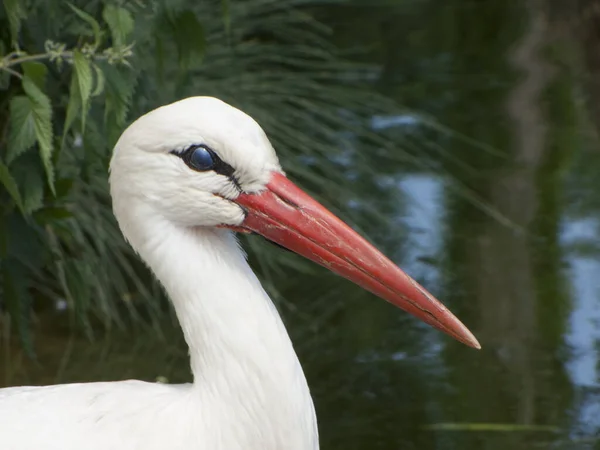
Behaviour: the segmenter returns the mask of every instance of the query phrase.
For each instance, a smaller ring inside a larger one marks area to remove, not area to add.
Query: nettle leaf
[[[85,129],[85,121],[87,113],[89,100],[92,92],[93,84],[93,76],[90,62],[80,51],[74,51],[74,56],[73,60],[74,64],[74,76],[76,77],[82,108],[82,133]]]
[[[94,90],[91,94],[92,98],[100,95],[103,93],[105,85],[105,77],[103,72],[101,68],[97,64],[93,64],[92,67],[94,70],[96,81]]]
[[[23,212],[24,210],[22,201],[18,186],[8,167],[4,163],[0,162],[0,182],[4,187],[11,197],[19,209]]]
[[[30,101],[36,139],[39,145],[40,155],[46,174],[48,185],[54,194],[54,171],[52,163],[53,143],[52,116],[52,110],[49,98],[39,89],[35,83],[25,76],[23,79],[23,88],[27,96]]]
[[[69,95],[69,99],[67,107],[65,121],[63,130],[62,145],[64,146],[65,139],[79,112],[81,107],[81,95],[79,90],[79,86],[75,70],[74,70],[71,78]]]
[[[134,28],[134,21],[132,15],[127,9],[111,4],[107,4],[103,11],[103,18],[110,28],[113,44],[116,47],[121,47],[125,46],[127,38],[130,35]]]
[[[74,68],[71,79],[69,97],[63,131],[62,144],[64,147],[64,141],[83,105],[82,122],[82,133],[85,129],[88,104],[90,98],[99,95],[103,92],[105,84],[105,77],[101,68],[88,60],[79,52],[74,52]],[[94,83],[92,73],[95,73],[96,85],[92,93],[92,88]]]
[[[94,17],[80,9],[76,7],[71,3],[67,3],[69,6],[79,17],[90,25],[92,29],[94,37],[94,49],[96,49],[100,46],[101,42],[102,34],[99,23]]]
[[[9,24],[10,30],[11,39],[13,43],[17,43],[20,30],[21,21],[26,18],[26,13],[20,0],[3,0],[4,7],[7,15]]]
[[[44,178],[35,173],[28,173],[22,180],[23,190],[22,188],[23,196],[23,210],[24,214],[29,215],[43,206],[44,184]]]
[[[31,152],[16,160],[11,167],[11,172],[17,182],[21,195],[24,215],[29,215],[43,206],[44,188],[44,180],[45,176],[41,165],[38,158]]]
[[[121,70],[113,66],[104,65],[104,72],[106,79],[105,121],[114,123],[116,127],[120,129],[124,125],[135,87],[135,79],[132,73]]]
[[[48,70],[46,65],[42,63],[34,61],[22,63],[22,66],[25,76],[34,82],[40,89],[44,89],[45,85],[45,80]]]
[[[9,111],[9,126],[8,141],[6,159],[9,163],[34,145],[36,138],[34,121],[32,104],[30,100],[27,96],[20,95],[12,98],[10,102]]]

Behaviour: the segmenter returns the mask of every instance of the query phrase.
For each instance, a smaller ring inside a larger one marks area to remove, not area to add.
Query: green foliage
[[[120,48],[126,46],[128,37],[134,31],[134,21],[130,11],[112,4],[108,4],[104,7],[103,14],[103,19],[108,24],[111,34],[113,42],[113,45]]]
[[[167,14],[160,18],[159,27],[166,35],[172,36],[178,56],[178,61],[179,67],[183,70],[188,70],[193,63],[197,64],[201,62],[203,56],[205,51],[205,41],[204,30],[194,12],[190,10],[183,10]],[[162,35],[158,35],[156,44],[162,54],[164,50],[162,44]]]
[[[51,161],[53,149],[52,107],[49,99],[45,93],[30,79],[25,75],[22,81],[22,86],[28,100],[27,104],[28,114],[33,122],[34,134],[39,147],[40,154],[46,173],[48,184],[54,194],[54,168]]]
[[[94,17],[70,3],[68,3],[69,6],[77,16],[87,23],[91,27],[93,34],[94,39],[93,50],[97,49],[100,45],[102,34],[99,23]]]
[[[96,137],[102,135],[103,121],[98,119],[91,104],[95,101],[108,112],[115,109],[119,120],[110,122],[116,127],[122,128],[133,90],[131,80],[115,74],[131,55],[127,40],[134,28],[131,12],[111,4],[104,5],[103,23],[84,5],[69,4],[53,31],[44,25],[55,12],[53,3],[39,3],[27,8],[21,0],[4,0],[5,15],[0,13],[0,29],[7,25],[11,30],[10,40],[1,42],[0,72],[3,81],[0,85],[6,102],[6,114],[0,114],[0,128],[6,132],[0,139],[4,144],[0,156],[0,226],[2,232],[0,306],[6,309],[26,349],[32,354],[31,318],[34,297],[38,305],[51,304],[61,298],[67,298],[76,322],[89,325],[88,313],[99,308],[92,304],[92,296],[107,310],[115,304],[108,300],[127,291],[126,281],[115,287],[115,280],[124,279],[119,274],[126,265],[132,278],[139,276],[131,272],[130,251],[123,242],[111,215],[104,179],[100,192],[88,190],[86,186],[97,173],[106,174],[107,142]],[[81,208],[90,214],[97,211],[82,228],[75,217]],[[106,78],[118,86],[117,95],[105,92]],[[54,39],[40,43],[40,36],[31,30],[42,30]],[[62,135],[61,152],[56,152],[55,135]],[[109,238],[117,242],[109,247],[110,252],[100,250]],[[112,319],[101,318],[109,326],[120,313],[112,313]],[[111,36],[113,47],[104,45],[106,36]],[[80,192],[88,192],[88,197],[81,197]],[[102,149],[93,155],[91,149]],[[93,272],[101,266],[105,270]],[[70,86],[67,93],[63,86]]]
[[[88,60],[80,51],[74,51],[73,65],[74,69],[74,74],[73,76],[76,81],[76,92],[71,92],[71,96],[78,94],[80,103],[82,110],[81,114],[82,120],[82,130],[85,130],[85,120],[88,110],[88,103],[92,92],[93,80],[92,69]]]
[[[26,96],[20,95],[12,98],[10,102],[10,111],[9,113],[10,121],[7,152],[5,158],[9,163],[35,144],[35,129],[31,103],[30,99]]]
[[[31,342],[25,317],[35,310],[52,309],[58,300],[66,300],[71,324],[82,327],[92,337],[98,323],[106,328],[158,322],[168,309],[150,274],[123,239],[112,214],[107,185],[107,171],[112,146],[130,120],[155,107],[189,95],[214,95],[247,111],[266,129],[289,174],[327,203],[333,200],[342,205],[352,200],[357,206],[344,216],[375,235],[372,218],[395,211],[402,204],[381,194],[377,200],[364,197],[351,187],[358,180],[365,184],[365,193],[384,192],[371,180],[379,149],[389,144],[369,131],[371,115],[396,110],[355,75],[368,68],[341,59],[328,39],[328,30],[303,10],[310,2],[290,0],[285,8],[271,0],[253,0],[247,3],[211,2],[153,2],[147,5],[100,1],[93,4],[80,0],[61,6],[59,21],[47,21],[58,14],[55,4],[39,2],[20,17],[19,49],[10,41],[1,42],[8,50],[0,61],[0,72],[10,77],[4,91],[9,103],[8,114],[0,117],[9,126],[0,155],[0,218],[8,242],[29,242],[26,248],[8,245],[2,261],[20,260],[25,289],[35,302],[25,301],[19,308],[9,307],[3,293],[0,300],[18,326],[23,342]],[[276,298],[273,279],[289,268],[306,273],[315,269],[295,257],[263,246],[251,239],[247,244],[264,280]],[[386,220],[376,227],[381,239],[394,239],[386,227],[391,224]],[[353,129],[355,137],[345,143],[342,131]],[[276,283],[286,290],[286,283]]]
[[[10,172],[8,167],[4,164],[0,162],[0,182],[4,187],[11,197],[14,202],[19,208],[22,212],[24,210],[22,200],[18,188],[17,184],[15,180]]]
[[[34,61],[22,63],[23,72],[25,77],[34,82],[37,87],[41,90],[45,89],[46,74],[47,76],[48,69],[46,65],[42,63]]]

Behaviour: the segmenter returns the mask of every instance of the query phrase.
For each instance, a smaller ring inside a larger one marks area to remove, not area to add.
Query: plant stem
[[[10,74],[18,78],[22,79],[23,77],[23,75],[16,71],[10,68],[6,67],[0,65],[0,69],[4,70]]]
[[[45,60],[53,58],[69,59],[73,59],[74,51],[65,51],[59,53],[57,52],[29,55],[13,58],[17,54],[14,52],[4,57],[0,62],[0,70],[6,71],[12,75],[22,79],[23,75],[11,68],[11,67],[28,62]],[[104,55],[93,55],[93,59],[98,60],[103,60],[108,59],[108,56]]]

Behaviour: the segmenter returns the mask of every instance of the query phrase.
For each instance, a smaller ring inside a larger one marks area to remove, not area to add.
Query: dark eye
[[[200,146],[189,150],[188,165],[196,170],[200,171],[204,171],[213,169],[215,165],[215,161],[213,156],[211,152],[204,147]]]
[[[195,144],[188,147],[184,151],[172,150],[170,153],[182,159],[187,166],[196,171],[202,172],[211,170],[220,175],[228,177],[235,186],[241,191],[240,185],[235,175],[235,171],[232,166],[220,159],[216,152],[204,144]]]

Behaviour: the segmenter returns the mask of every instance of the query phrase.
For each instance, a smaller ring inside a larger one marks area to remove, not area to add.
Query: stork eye
[[[203,144],[195,144],[182,151],[172,150],[169,153],[182,159],[188,167],[196,171],[203,172],[211,170],[218,174],[228,177],[235,186],[241,191],[240,185],[235,175],[235,171],[231,165],[221,160],[215,151]]]
[[[199,171],[205,171],[213,169],[215,165],[215,159],[212,152],[208,149],[202,146],[200,146],[191,148],[187,151],[188,155],[185,159],[188,165],[192,168]]]

